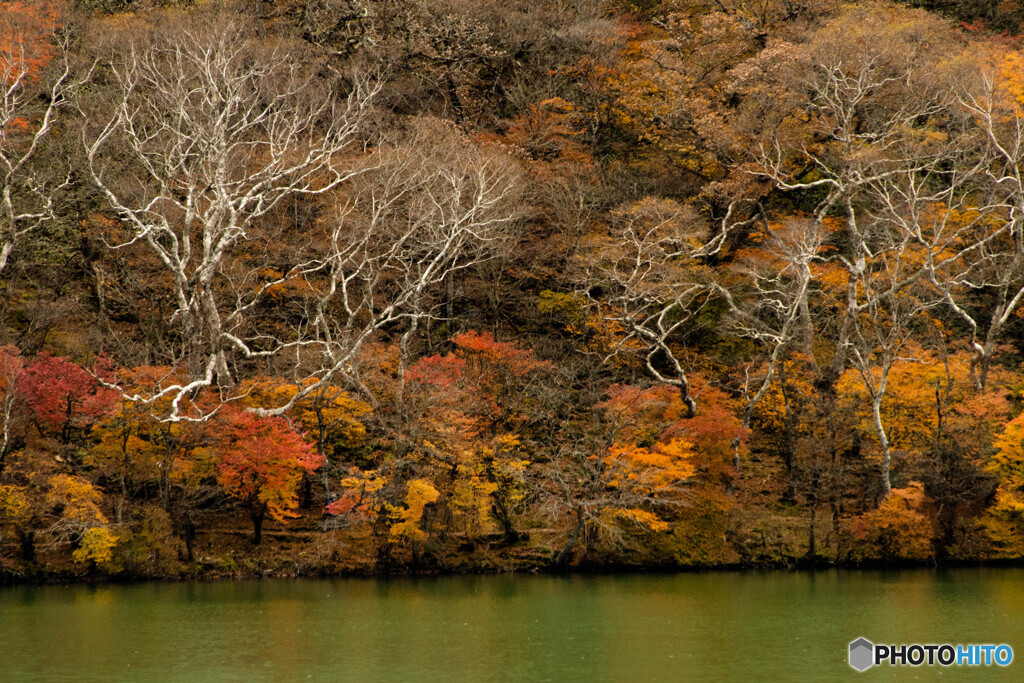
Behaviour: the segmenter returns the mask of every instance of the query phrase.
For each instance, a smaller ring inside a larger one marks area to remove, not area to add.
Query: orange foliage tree
[[[267,405],[291,404],[292,408],[287,412],[287,419],[306,439],[314,444],[317,452],[324,460],[319,472],[324,491],[329,502],[333,501],[332,478],[342,469],[342,462],[346,453],[355,450],[363,443],[367,431],[363,421],[371,412],[370,405],[349,392],[330,384],[323,384],[297,400],[293,400],[299,392],[316,383],[313,379],[296,382],[262,376],[255,376],[243,382],[240,387],[245,397],[242,403],[250,409],[258,409]],[[307,495],[310,479],[306,476]]]
[[[249,512],[254,531],[253,542],[258,545],[262,539],[262,525],[267,514],[279,521],[295,516],[294,511],[298,503],[297,488],[303,474],[315,471],[323,462],[323,456],[316,452],[315,448],[290,427],[284,418],[260,418],[249,412],[232,407],[221,410],[218,421],[224,430],[218,437],[216,445],[217,480],[229,495],[241,500]]]
[[[619,439],[630,443],[647,444],[681,437],[692,443],[696,457],[695,461],[702,470],[723,482],[728,482],[731,477],[730,465],[746,433],[739,416],[740,409],[739,402],[722,390],[707,383],[702,375],[696,374],[691,379],[695,395],[701,399],[701,410],[693,417],[687,417],[687,408],[676,389],[667,385],[656,385],[646,388],[623,384],[614,385],[608,389],[608,399],[596,406],[604,411],[608,419],[616,423],[620,430]]]
[[[646,390],[619,384],[609,391],[610,399],[596,407],[601,420],[562,447],[542,469],[535,482],[546,509],[558,515],[569,515],[572,520],[566,542],[553,558],[555,566],[567,566],[580,540],[587,549],[596,534],[603,534],[612,544],[618,544],[635,534],[663,533],[670,529],[670,513],[688,502],[690,483],[700,471],[703,458],[693,443],[699,440],[713,449],[717,428],[692,429],[687,418],[688,408],[678,390],[671,386],[654,387]]]
[[[57,47],[54,42],[54,33],[59,24],[59,14],[54,3],[43,0],[18,1],[0,3],[0,76],[4,77],[3,82],[10,86],[19,78],[39,79],[42,71],[57,54]]]
[[[371,457],[374,469],[354,469],[342,482],[345,490],[340,498],[329,506],[328,512],[348,520],[353,511],[371,520],[382,560],[388,558],[392,543],[410,547],[414,553],[428,539],[427,527],[441,538],[457,532],[472,536],[493,529],[496,522],[507,540],[518,539],[514,521],[527,494],[526,473],[529,464],[531,416],[537,409],[542,380],[550,365],[514,342],[500,342],[488,333],[469,331],[453,336],[454,352],[426,357],[403,370],[399,361],[393,370],[399,380],[379,382],[391,402],[396,402],[388,437]],[[411,533],[415,524],[422,524],[424,533]],[[411,504],[411,497],[423,503]]]
[[[407,379],[425,402],[423,406],[448,426],[441,438],[432,441],[432,452],[456,472],[455,490],[451,502],[482,522],[490,515],[498,522],[508,541],[517,539],[512,516],[524,496],[524,474],[529,463],[524,442],[531,411],[536,408],[539,382],[551,366],[514,342],[499,342],[490,334],[471,330],[454,336],[451,341],[457,347],[453,353],[425,358],[408,370]]]
[[[911,482],[907,487],[892,489],[891,494],[878,508],[862,515],[852,523],[852,530],[856,538],[864,544],[856,549],[855,556],[870,560],[879,560],[887,562],[902,561],[921,561],[931,558],[934,553],[933,542],[937,533],[932,502],[925,494],[923,485],[919,482]]]

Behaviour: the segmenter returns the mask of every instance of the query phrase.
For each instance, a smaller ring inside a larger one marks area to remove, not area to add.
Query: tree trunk
[[[817,504],[816,498],[810,502],[810,522],[808,544],[808,549],[806,555],[807,559],[813,559],[816,554],[816,512]]]
[[[19,538],[21,549],[22,559],[26,562],[30,563],[35,561],[35,531],[28,531],[18,530],[17,533]]]
[[[302,478],[302,487],[301,485],[302,494],[300,497],[300,507],[305,510],[307,510],[311,507],[313,498],[312,487],[312,476],[306,472]]]
[[[446,295],[446,314],[449,330],[455,318],[454,298],[455,300],[454,273],[448,273],[445,279]]]
[[[457,91],[457,87],[449,71],[445,75],[445,84],[450,104],[453,110],[453,115],[456,123],[461,127],[464,122],[464,109],[460,98]]]
[[[187,560],[190,564],[195,562],[194,551],[194,542],[196,534],[196,528],[194,523],[189,519],[183,524],[183,530],[184,540],[186,548]]]
[[[501,526],[504,536],[505,543],[510,544],[516,543],[520,537],[519,533],[515,530],[511,515],[502,501],[492,494],[492,513]]]
[[[255,503],[251,509],[251,518],[254,530],[253,541],[254,545],[260,545],[262,538],[262,527],[265,517],[267,509],[266,503]]]
[[[558,568],[563,569],[567,567],[570,559],[572,551],[584,526],[585,520],[584,511],[582,507],[577,509],[577,522],[566,543],[562,550],[557,553],[552,563]]]
[[[880,446],[882,458],[880,477],[881,491],[881,499],[885,499],[890,495],[891,489],[890,473],[891,461],[890,445],[883,424],[880,410],[881,400],[881,396],[879,395],[872,400],[872,410],[874,425]]]

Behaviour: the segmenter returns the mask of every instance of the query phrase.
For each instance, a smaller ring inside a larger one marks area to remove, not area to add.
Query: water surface
[[[480,681],[841,680],[920,679],[1024,680],[1024,569],[973,569],[937,571],[788,573],[784,572],[593,576],[490,576],[398,579],[280,580],[134,585],[17,587],[0,589],[0,681],[156,681]],[[1008,669],[873,669],[858,675],[845,662],[847,643],[860,635],[878,643],[949,642],[1010,643],[1016,660]]]

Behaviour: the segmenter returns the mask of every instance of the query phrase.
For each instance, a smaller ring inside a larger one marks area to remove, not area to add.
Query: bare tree
[[[810,249],[787,249],[782,272],[796,267],[795,289],[782,288],[778,276],[745,278],[760,302],[749,315],[739,303],[731,305],[740,330],[752,338],[764,338],[776,352],[795,344],[807,351],[818,391],[828,400],[842,372],[852,366],[861,378],[872,403],[873,423],[882,456],[881,487],[886,496],[890,488],[890,448],[881,414],[889,371],[903,356],[912,327],[921,323],[921,313],[937,305],[941,295],[933,285],[935,271],[977,247],[963,244],[964,232],[922,229],[922,213],[927,206],[954,201],[963,194],[964,178],[949,169],[963,155],[949,137],[959,122],[949,92],[935,72],[939,54],[925,49],[948,30],[923,14],[905,11],[904,22],[894,28],[887,13],[877,8],[851,8],[811,36],[804,49],[778,51],[793,63],[791,68],[774,70],[774,91],[758,85],[753,107],[765,108],[765,92],[772,92],[780,109],[748,172],[768,180],[776,189],[819,197],[810,218]],[[832,320],[812,326],[808,295],[814,292],[811,272],[796,266],[813,262],[838,270],[846,291],[827,311]],[[819,366],[809,337],[814,329],[830,332],[829,354]],[[939,130],[933,121],[946,116],[946,129]],[[831,254],[820,248],[830,242]]]
[[[742,392],[746,398],[743,419],[743,428],[749,428],[753,412],[772,384],[778,366],[791,351],[800,350],[813,363],[813,342],[814,330],[810,310],[810,302],[816,286],[812,265],[824,261],[824,243],[827,233],[818,221],[793,219],[782,225],[766,224],[761,236],[763,247],[736,258],[731,270],[740,276],[739,285],[716,287],[730,308],[726,328],[755,342],[764,350],[763,357],[753,363],[761,366],[760,372],[746,371]]]
[[[32,35],[10,18],[4,16],[0,21],[0,274],[4,271],[13,250],[22,239],[54,216],[55,194],[68,180],[52,182],[52,171],[42,172],[32,165],[53,133],[58,111],[67,104],[69,95],[89,77],[88,71],[83,77],[73,76],[65,45],[53,45],[49,41],[58,40],[51,29],[45,36]],[[44,68],[39,51],[58,53],[57,64],[52,68]]]
[[[422,321],[440,317],[438,287],[458,275],[503,253],[511,242],[519,213],[518,201],[522,186],[520,166],[501,150],[477,145],[453,125],[439,120],[414,120],[401,143],[381,150],[373,168],[357,180],[354,193],[339,209],[317,268],[308,269],[306,279],[310,293],[304,317],[308,322],[304,344],[315,345],[315,362],[305,370],[307,379],[315,378],[296,399],[337,379],[360,386],[357,366],[365,343],[384,328],[400,332],[401,360],[400,381],[409,357],[409,344]]]
[[[948,242],[962,246],[950,257],[934,259],[929,264],[931,277],[948,305],[966,325],[970,335],[969,342],[975,355],[971,365],[972,379],[978,391],[985,387],[995,346],[1024,300],[1024,181],[1021,170],[1024,165],[1024,116],[1019,99],[1014,95],[1015,65],[1004,65],[984,55],[964,58],[966,72],[954,85],[956,103],[972,126],[967,142],[972,144],[962,163],[955,165],[958,175],[942,214],[932,221],[950,235]],[[977,306],[977,300],[982,293],[987,294],[988,306]],[[920,204],[931,198],[915,197]]]
[[[628,352],[640,355],[649,373],[657,380],[677,387],[691,417],[696,411],[680,346],[681,336],[712,290],[710,273],[693,255],[701,249],[704,226],[693,210],[671,201],[649,198],[616,212],[609,234],[600,238],[583,258],[583,292],[602,322],[618,328],[608,351],[608,358]]]
[[[0,347],[0,474],[4,470],[7,464],[7,456],[16,447],[17,437],[15,430],[18,421],[17,408],[20,401],[18,386],[24,366],[16,347]]]
[[[921,315],[939,303],[929,282],[918,275],[922,270],[912,255],[913,236],[905,232],[888,231],[876,243],[870,269],[861,280],[857,307],[858,315],[849,345],[851,361],[871,402],[871,417],[881,456],[881,496],[888,496],[890,491],[891,446],[881,406],[887,394],[890,373],[897,362],[914,362],[912,336],[924,329],[928,321]]]
[[[189,372],[189,384],[163,388],[161,395],[175,394],[173,413],[180,416],[181,400],[195,390],[215,385],[228,390],[234,383],[229,360],[232,355],[276,354],[292,343],[265,335],[245,316],[270,289],[321,265],[317,262],[296,264],[269,281],[246,282],[251,273],[229,277],[260,224],[285,198],[325,194],[362,170],[343,158],[357,144],[357,132],[370,111],[376,87],[366,78],[357,78],[346,95],[339,84],[319,79],[309,53],[285,42],[272,42],[268,48],[259,39],[259,25],[234,13],[199,11],[186,16],[160,14],[148,30],[137,34],[109,68],[109,100],[85,103],[113,113],[97,127],[85,127],[84,136],[89,172],[128,233],[107,238],[114,250],[141,244],[158,258],[169,275],[176,309],[171,319],[181,340],[173,362],[185,362]]]
[[[962,232],[923,233],[915,216],[929,202],[950,201],[963,195],[964,179],[946,169],[961,151],[932,120],[951,113],[954,102],[935,73],[938,55],[923,48],[945,35],[946,27],[922,14],[908,11],[902,24],[893,28],[886,10],[850,7],[842,16],[811,35],[802,50],[778,46],[765,52],[789,66],[746,65],[734,72],[734,87],[746,97],[744,104],[760,112],[778,108],[771,116],[754,116],[754,162],[743,170],[781,190],[818,198],[809,218],[779,227],[757,210],[744,221],[733,218],[743,207],[734,200],[717,234],[707,242],[702,220],[671,202],[648,199],[618,214],[619,219],[589,262],[586,293],[604,320],[622,326],[615,352],[644,349],[647,369],[656,379],[678,386],[691,413],[695,410],[680,356],[686,332],[696,324],[696,315],[713,297],[726,302],[728,326],[763,349],[753,376],[747,371],[745,424],[772,384],[777,366],[794,351],[803,351],[815,376],[814,384],[825,398],[834,397],[836,381],[850,365],[858,369],[871,398],[882,457],[882,489],[889,491],[889,448],[880,411],[891,365],[901,359],[906,339],[922,312],[935,305],[940,295],[932,284],[938,263],[947,267],[976,246],[957,245]],[[846,290],[828,308],[829,321],[812,319],[820,290],[813,267],[838,272]],[[736,234],[760,223],[760,247],[736,254]],[[723,256],[733,264],[729,281],[717,281],[705,265],[708,256]],[[815,356],[815,329],[833,336],[820,365]],[[953,115],[949,130],[962,118]],[[760,81],[745,87],[744,79]]]

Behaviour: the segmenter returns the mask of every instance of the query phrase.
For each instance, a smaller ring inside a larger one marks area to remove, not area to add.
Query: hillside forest
[[[636,0],[285,0],[281,1],[7,0],[0,2],[0,579],[148,577],[754,566],[863,565],[1019,561],[1024,555],[1024,8],[1019,0]]]

